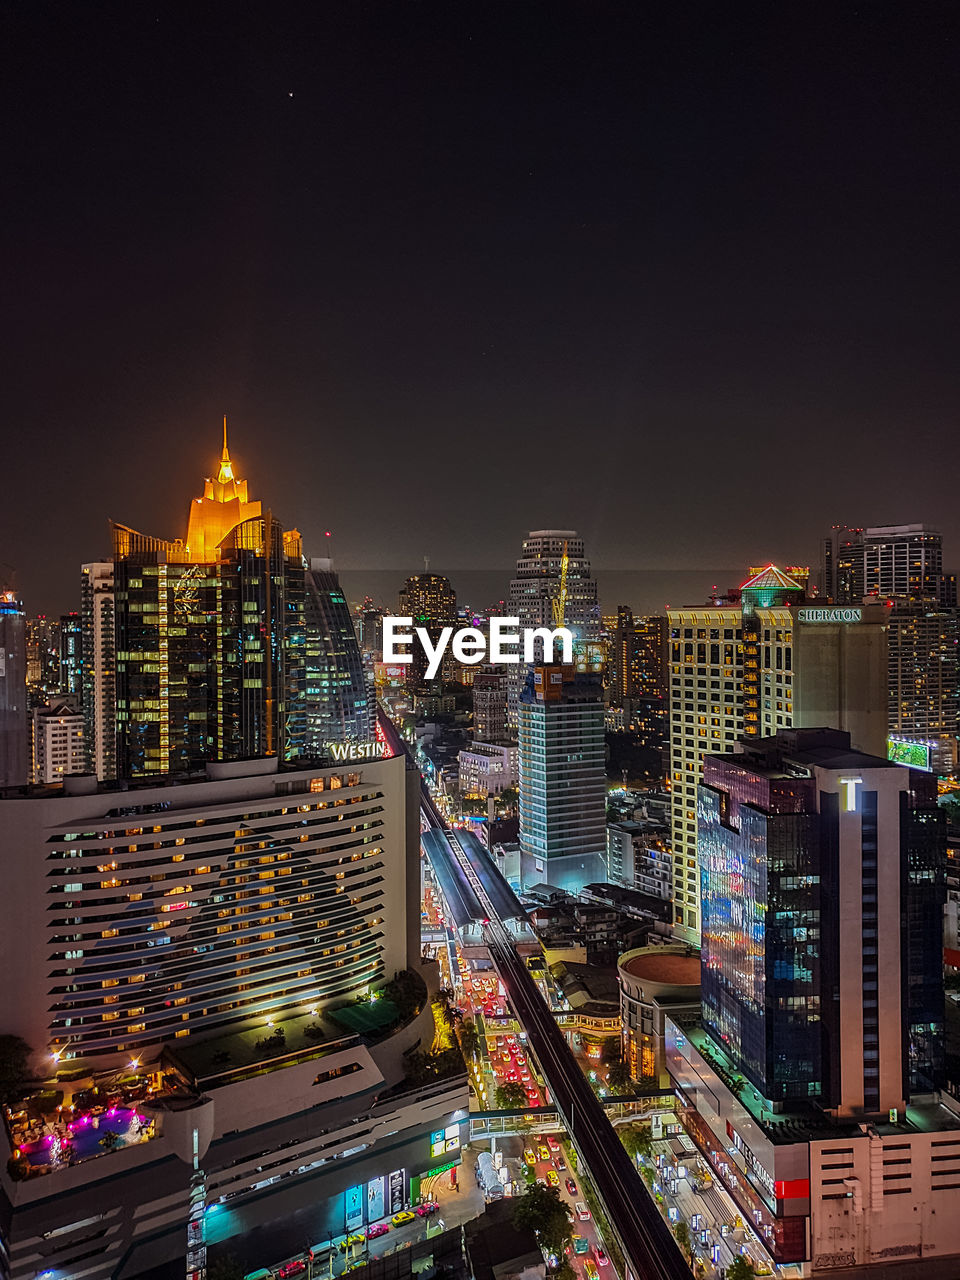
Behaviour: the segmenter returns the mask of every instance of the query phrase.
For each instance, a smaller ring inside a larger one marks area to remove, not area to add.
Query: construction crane
[[[568,552],[568,543],[564,541],[561,563],[560,582],[558,594],[553,601],[553,622],[556,627],[562,627],[566,625],[565,621],[567,597],[567,579],[569,559]]]

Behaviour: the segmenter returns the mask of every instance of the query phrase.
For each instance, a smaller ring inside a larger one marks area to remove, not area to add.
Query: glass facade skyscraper
[[[306,751],[308,755],[319,754],[328,742],[368,742],[374,737],[375,703],[369,688],[354,624],[338,577],[327,559],[312,559],[305,576],[304,628],[305,642],[305,715]]]
[[[606,796],[603,689],[598,678],[576,674],[575,667],[555,664],[533,667],[518,704],[518,750],[521,874],[524,885],[544,882],[578,893],[585,884],[604,879],[606,847]]]
[[[742,754],[706,757],[698,799],[698,846],[701,873],[703,1022],[712,1037],[772,1106],[807,1099],[839,1115],[874,1114],[903,1108],[912,1095],[941,1087],[944,1075],[941,922],[945,890],[945,827],[932,776],[851,749],[848,734],[833,730],[791,730],[745,745]]]

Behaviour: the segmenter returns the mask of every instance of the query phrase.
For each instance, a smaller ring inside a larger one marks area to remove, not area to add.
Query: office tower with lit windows
[[[66,776],[85,772],[87,766],[84,736],[84,714],[70,699],[52,698],[44,707],[33,707],[31,714],[31,743],[32,753],[31,782],[41,785],[60,784]]]
[[[190,771],[209,760],[224,761],[270,756],[293,761],[303,754],[305,738],[304,669],[304,564],[298,531],[285,531],[269,510],[248,498],[247,482],[235,478],[225,431],[218,477],[206,480],[204,494],[191,503],[186,541],[166,541],[114,524],[114,597],[116,648],[117,768],[120,778]]]
[[[960,718],[960,611],[938,605],[935,600],[921,601],[895,598],[890,609],[889,630],[890,671],[889,688],[889,755],[903,763],[913,762],[942,776],[953,774],[957,766],[957,740]]]
[[[18,786],[27,783],[30,763],[28,716],[26,626],[26,617],[22,603],[12,590],[0,591],[0,786]]]
[[[836,604],[861,604],[865,596],[900,597],[909,600],[931,600],[942,606],[957,606],[957,583],[955,574],[943,573],[942,533],[932,526],[918,523],[854,529],[837,525],[821,543],[821,593]]]
[[[472,687],[473,723],[473,738],[479,742],[501,744],[509,741],[507,726],[507,709],[509,678],[504,668],[493,666],[477,668]]]
[[[643,746],[661,748],[668,733],[666,641],[667,619],[663,616],[635,617],[629,606],[619,606],[611,645],[609,706],[622,710],[624,727],[636,733]]]
[[[945,824],[932,775],[856,749],[845,731],[810,726],[743,741],[742,750],[706,755],[697,804],[703,900],[700,1022],[666,1017],[665,1058],[688,1131],[709,1166],[768,1252],[772,1266],[794,1264],[795,1274],[820,1275],[841,1267],[846,1274],[907,1275],[952,1276],[960,1253],[960,1223],[954,1210],[960,1165],[960,1105],[944,1092],[944,997],[941,922],[944,898]]]
[[[43,706],[47,699],[60,691],[60,623],[42,615],[26,620],[26,676],[30,705]]]
[[[86,755],[86,771],[95,774],[102,782],[117,778],[116,651],[115,624],[114,567],[110,561],[84,563],[81,576],[82,688],[82,706],[84,718],[84,743]]]
[[[458,626],[456,594],[448,579],[440,575],[425,573],[408,578],[399,594],[398,616],[412,618],[412,628],[422,627],[426,630],[432,642],[436,643],[444,627]],[[412,660],[407,666],[407,688],[412,694],[427,692],[430,685],[438,690],[441,679],[439,674],[432,683],[426,680],[427,658],[423,647],[417,640],[411,647]],[[448,650],[441,674],[450,672],[452,660]]]
[[[60,692],[79,700],[83,693],[83,660],[82,627],[80,613],[72,612],[61,617],[59,622],[60,638]]]
[[[520,628],[556,627],[558,611],[576,638],[578,665],[582,671],[596,670],[601,653],[601,622],[596,581],[592,579],[590,561],[586,558],[583,538],[574,530],[533,530],[524,540],[509,594],[510,615],[520,618]],[[517,702],[527,674],[523,664],[518,664],[511,676],[508,706],[508,724],[512,729],[517,723]]]
[[[807,1100],[840,1117],[903,1111],[913,1093],[932,1093],[944,1079],[944,1002],[940,928],[945,895],[946,831],[933,777],[854,750],[848,733],[814,728],[789,730],[745,744],[742,753],[705,757],[698,809],[702,902],[701,989],[704,1027],[770,1105]]]
[[[674,868],[674,928],[679,937],[694,943],[699,939],[699,880],[697,864],[696,790],[705,753],[734,751],[739,740],[767,736],[790,727],[833,725],[849,732],[856,747],[876,755],[886,755],[889,609],[882,605],[842,608],[806,605],[799,583],[770,565],[744,583],[737,603],[667,610],[669,627],[671,834]]]
[[[521,877],[525,886],[544,882],[577,894],[585,884],[604,879],[606,854],[606,793],[603,690],[599,678],[578,674],[572,665],[536,665],[529,673],[518,704],[518,749]]]
[[[305,575],[305,598],[304,602],[306,755],[316,757],[332,742],[368,742],[374,738],[375,704],[368,682],[352,618],[337,575],[330,560],[313,558]]]

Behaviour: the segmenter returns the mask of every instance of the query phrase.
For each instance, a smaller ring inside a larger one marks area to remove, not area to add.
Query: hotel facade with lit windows
[[[6,1026],[38,1051],[100,1063],[156,1054],[168,1040],[207,1036],[360,994],[406,964],[407,867],[404,857],[404,761],[399,758],[367,760],[338,769],[279,769],[276,758],[207,766],[205,775],[160,784],[84,793],[90,778],[65,779],[64,792],[0,799],[6,890],[0,902],[0,929],[21,940],[9,959],[11,980],[5,998]]]
[[[842,608],[806,606],[802,583],[770,565],[742,585],[738,602],[667,610],[670,723],[671,832],[673,859],[674,932],[685,941],[698,943],[700,931],[699,878],[697,851],[696,795],[705,753],[733,752],[741,738],[768,736],[789,727],[827,726],[847,730],[857,748],[876,755],[886,755],[889,610],[881,604]]]
[[[398,1026],[368,1027],[352,1011],[380,1008],[368,1000],[402,969],[418,972],[428,993],[440,984],[434,966],[420,966],[418,774],[380,739],[352,748],[350,763],[286,769],[275,758],[208,765],[203,774],[106,788],[87,776],[67,779],[64,787],[23,789],[0,798],[0,851],[6,872],[0,926],[8,940],[4,1031],[21,1036],[32,1049],[36,1078],[57,1078],[66,1109],[39,1138],[12,1146],[15,1119],[8,1113],[0,1142],[1,1271],[12,1280],[36,1276],[100,1278],[182,1273],[188,1226],[205,1220],[206,1245],[238,1254],[248,1272],[277,1259],[248,1256],[250,1230],[307,1211],[319,1240],[353,1231],[416,1200],[421,1178],[457,1164],[468,1099],[464,1075],[415,1088],[408,1078],[406,1053],[433,1040],[430,1000]],[[83,1097],[94,1077],[110,1110],[98,1124],[122,1130],[116,1149],[100,1150]],[[130,1103],[119,1081],[135,1073],[141,1092]]]

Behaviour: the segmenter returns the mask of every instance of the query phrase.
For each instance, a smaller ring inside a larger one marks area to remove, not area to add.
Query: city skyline
[[[618,606],[626,603],[642,614],[662,613],[668,608],[703,604],[708,596],[738,588],[756,565],[805,563],[815,584],[821,541],[831,528],[827,526],[814,531],[812,542],[785,533],[771,538],[768,526],[758,533],[758,545],[748,550],[740,564],[722,566],[715,563],[651,566],[605,563],[602,542],[597,555],[596,545],[588,536],[581,535],[590,549],[603,614],[613,614]],[[360,565],[348,547],[341,556],[342,540],[331,529],[317,527],[312,537],[302,536],[305,555],[321,553],[331,560],[342,581],[352,608],[369,596],[377,604],[390,604],[408,576],[426,572],[448,578],[459,591],[460,602],[476,610],[499,604],[508,612],[510,581],[515,571],[516,543],[528,535],[532,525],[519,528],[503,563],[452,567],[428,552],[408,566]],[[27,616],[53,619],[77,610],[79,598],[75,565],[60,557],[28,581],[10,562],[0,562],[1,585],[22,597]],[[217,474],[226,445],[227,421],[224,417],[187,450],[195,460],[193,470]],[[174,495],[158,519],[158,528],[173,540],[184,537],[182,507],[192,508],[195,479]],[[81,560],[88,561],[109,558],[114,518],[104,518],[103,552],[81,546]],[[863,527],[890,527],[919,520],[933,527],[929,511],[921,510],[896,521],[865,521]],[[239,464],[230,431],[230,456],[237,473],[250,474],[241,456]],[[276,510],[279,503],[258,480],[267,507]],[[136,492],[135,502],[148,510],[150,490]],[[292,512],[298,533],[308,527],[297,512]],[[948,565],[952,566],[953,547],[946,533]],[[767,554],[766,549],[775,544],[783,547],[780,555]],[[948,522],[935,525],[941,531]]]
[[[946,5],[660,6],[602,0],[510,5],[368,0],[219,5],[12,5],[3,13],[5,422],[0,583],[0,902],[0,1280],[355,1280],[497,1280],[814,1280],[828,1276],[949,1280],[960,1274],[960,388],[956,358],[960,10]]]

